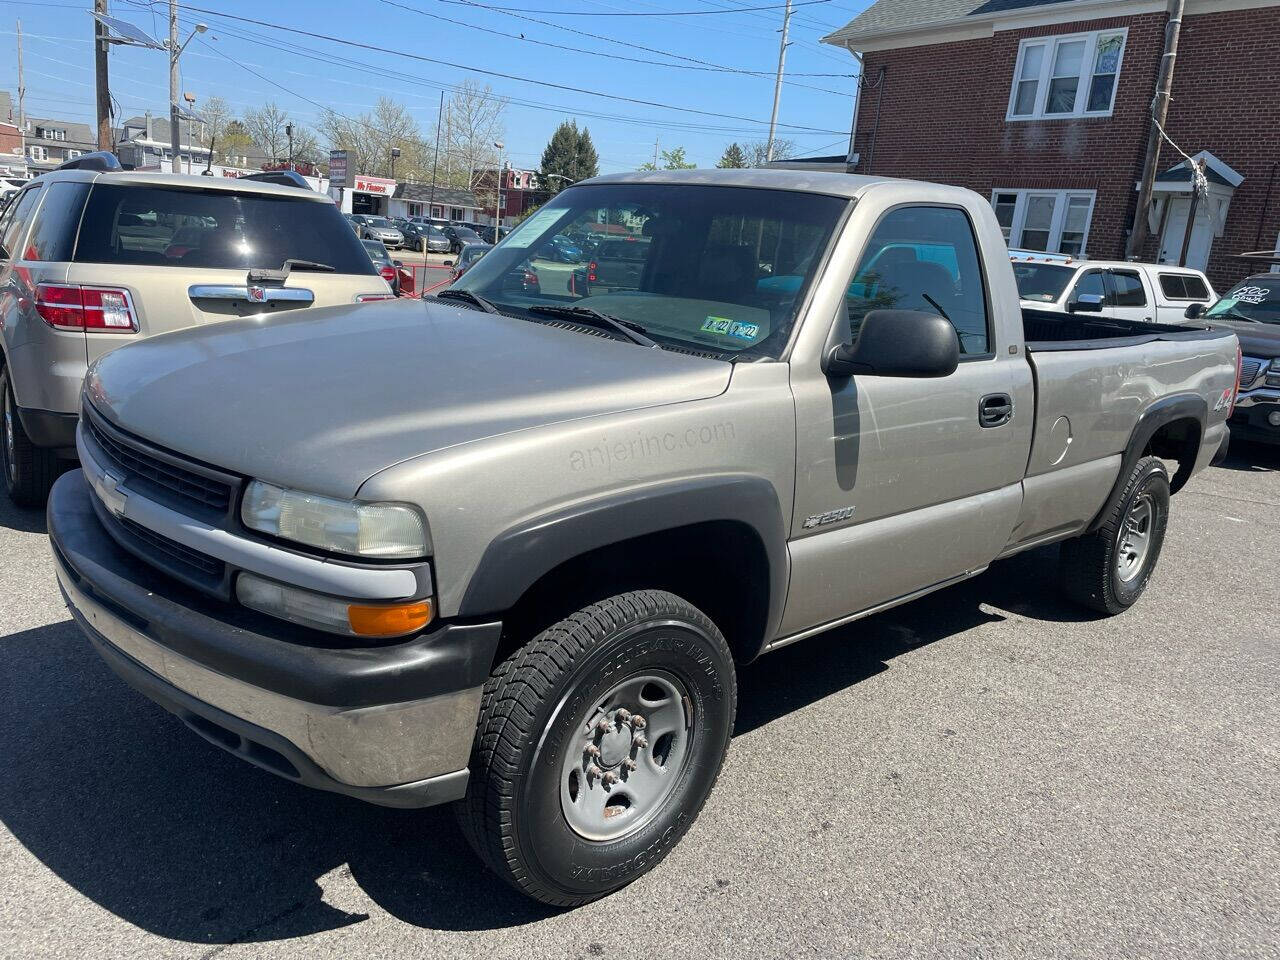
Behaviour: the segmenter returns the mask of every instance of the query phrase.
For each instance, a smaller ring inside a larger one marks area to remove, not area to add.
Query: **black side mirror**
[[[442,266],[448,267],[452,267],[454,265],[454,261],[449,259],[443,260]]]
[[[943,317],[919,311],[882,309],[870,311],[862,321],[858,338],[854,343],[842,343],[832,348],[823,363],[824,372],[831,377],[845,377],[856,375],[931,378],[948,376],[956,370],[959,360],[959,342],[954,327]]]
[[[397,267],[403,267],[403,262],[397,259],[392,261],[393,265]]]
[[[1067,313],[1083,312],[1100,313],[1103,308],[1103,296],[1096,294],[1079,294],[1067,303]]]
[[[1184,318],[1193,320],[1200,318],[1206,311],[1205,303],[1197,302],[1189,305],[1184,312]]]

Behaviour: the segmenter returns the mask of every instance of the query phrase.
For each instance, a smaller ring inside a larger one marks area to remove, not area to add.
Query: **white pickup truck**
[[[1195,269],[1167,265],[1114,261],[1079,260],[1068,256],[1013,249],[1010,256],[1023,308],[1073,313],[1088,312],[1120,320],[1178,324],[1195,317],[1218,298],[1206,275]]]

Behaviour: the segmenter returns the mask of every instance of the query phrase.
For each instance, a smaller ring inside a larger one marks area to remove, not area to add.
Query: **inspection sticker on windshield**
[[[707,316],[700,331],[712,333],[752,342],[759,336],[759,325],[754,323],[743,323],[726,318]]]
[[[562,217],[565,213],[565,207],[543,207],[536,212],[517,227],[506,239],[506,248],[527,248],[543,233],[544,229]]]

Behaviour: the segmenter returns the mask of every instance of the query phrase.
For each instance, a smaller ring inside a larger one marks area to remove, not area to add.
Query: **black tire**
[[[648,590],[623,594],[589,605],[547,629],[499,664],[485,687],[471,762],[468,797],[456,807],[463,833],[486,865],[518,890],[545,904],[574,907],[611,893],[653,868],[678,842],[700,811],[718,776],[731,737],[736,705],[736,681],[730,649],[715,624],[691,604],[667,592]],[[641,677],[654,670],[676,678],[687,691],[684,715],[693,717],[684,757],[670,789],[628,833],[604,841],[586,840],[570,824],[561,805],[561,772],[571,753],[582,754],[580,726],[603,697],[628,678]]]
[[[16,505],[26,507],[41,507],[45,505],[50,490],[58,474],[58,461],[54,451],[39,447],[32,443],[24,428],[19,415],[7,368],[0,365],[0,470],[3,474],[6,491]]]
[[[1060,571],[1064,590],[1072,600],[1101,613],[1115,616],[1131,607],[1144,592],[1160,555],[1167,525],[1170,497],[1169,477],[1163,462],[1153,455],[1139,460],[1130,473],[1121,496],[1095,532],[1062,542],[1060,556]],[[1140,566],[1126,561],[1132,552],[1121,547],[1127,542],[1126,519],[1133,525],[1142,521],[1135,519],[1135,511],[1140,518],[1144,511],[1146,540]],[[1127,576],[1122,570],[1126,567],[1131,571]]]

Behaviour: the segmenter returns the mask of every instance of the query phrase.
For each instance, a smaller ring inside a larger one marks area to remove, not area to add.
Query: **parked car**
[[[1267,272],[1249,276],[1235,285],[1219,300],[1206,310],[1190,309],[1191,319],[1200,319],[1231,329],[1239,339],[1241,352],[1238,394],[1229,423],[1233,438],[1268,443],[1280,443],[1280,273]],[[1280,255],[1264,253],[1246,254],[1248,259],[1280,261]]]
[[[358,215],[344,214],[344,218],[347,222],[355,234],[359,236],[363,228],[363,224],[362,220]]]
[[[399,269],[403,265],[401,261],[392,259],[384,244],[379,241],[363,239],[362,243],[379,274],[388,283],[394,296],[399,296],[401,288]]]
[[[479,242],[464,244],[453,264],[451,278],[455,281],[492,249],[494,245]]]
[[[241,316],[274,315],[387,295],[387,289],[329,197],[312,191],[241,179],[122,171],[112,154],[89,154],[29,182],[0,217],[0,389],[4,437],[0,449],[6,492],[16,504],[42,505],[62,459],[75,458],[75,433],[85,366],[118,347],[164,332]]]
[[[477,232],[483,242],[495,245],[508,235],[511,231],[511,228],[499,226],[495,230],[495,225],[491,224],[481,227]]]
[[[572,278],[575,292],[586,296],[613,292],[640,289],[649,252],[649,238],[641,237],[606,238],[597,244],[593,258],[584,268],[574,271]]]
[[[1188,307],[1196,303],[1206,306],[1217,298],[1203,271],[1160,264],[1080,260],[1068,256],[1013,250],[1010,255],[1024,308],[1072,311],[1078,309],[1081,296],[1102,298],[1102,315],[1119,319],[1166,323],[1182,323]]]
[[[455,224],[443,228],[443,232],[450,243],[450,252],[460,253],[466,245],[482,243],[478,234],[468,227]]]
[[[580,263],[583,259],[583,249],[566,237],[556,236],[542,254],[546,259],[571,264]]]
[[[1237,376],[1237,338],[1228,330],[1022,309],[994,208],[971,190],[892,179],[771,169],[617,174],[568,187],[435,299],[328,310],[310,318],[181,333],[101,358],[89,374],[80,437],[84,469],[56,481],[47,514],[55,568],[71,614],[112,669],[219,747],[298,783],[402,808],[462,800],[458,813],[481,860],[522,893],[565,908],[621,888],[662,861],[691,826],[713,787],[734,734],[737,664],[979,574],[998,558],[1061,542],[1060,581],[1070,597],[1099,614],[1121,614],[1144,595],[1162,550],[1171,496],[1222,449]],[[641,289],[581,297],[513,289],[512,272],[573,223],[642,210],[652,255],[680,269],[648,272]],[[796,276],[794,296],[758,305],[764,266],[769,277]],[[769,773],[781,798],[810,789],[785,763]]]
[[[360,235],[362,240],[375,240],[380,242],[390,249],[404,246],[404,237],[401,231],[388,219],[384,217],[365,217]]]
[[[450,241],[439,228],[433,226],[412,221],[407,221],[401,227],[401,231],[404,237],[405,245],[411,249],[420,252],[448,252],[450,248]]]

